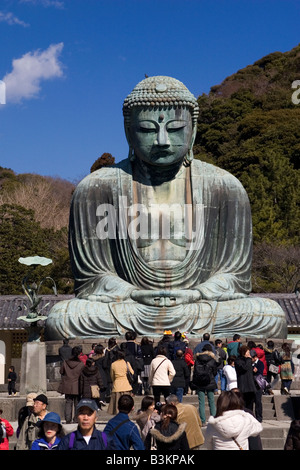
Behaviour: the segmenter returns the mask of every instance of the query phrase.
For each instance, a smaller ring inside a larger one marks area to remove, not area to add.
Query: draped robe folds
[[[71,263],[75,281],[76,298],[57,303],[52,309],[46,323],[46,339],[60,339],[64,337],[95,337],[122,334],[130,328],[141,335],[160,336],[164,329],[187,331],[191,334],[200,336],[206,331],[221,336],[227,336],[238,332],[242,335],[277,337],[286,337],[285,314],[276,302],[267,299],[248,297],[251,290],[252,231],[250,204],[246,192],[238,180],[226,171],[209,164],[196,160],[191,163],[190,171],[195,238],[183,261],[178,262],[175,266],[158,267],[144,261],[138,250],[136,242],[128,233],[127,209],[133,205],[133,184],[141,185],[138,181],[133,183],[132,168],[128,159],[112,167],[103,168],[92,173],[82,180],[75,190],[70,211],[69,243]],[[165,307],[144,305],[131,299],[130,294],[135,290],[195,290],[201,292],[201,300],[196,302],[186,299],[186,303]],[[111,209],[107,237],[99,238],[99,225],[104,208]],[[195,228],[196,207],[203,208],[199,226]]]

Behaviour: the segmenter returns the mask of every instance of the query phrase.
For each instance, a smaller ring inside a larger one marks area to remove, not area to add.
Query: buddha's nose
[[[170,142],[169,138],[168,133],[164,125],[160,125],[162,126],[159,126],[159,129],[157,133],[156,139],[154,142],[155,145],[162,146],[170,146]]]

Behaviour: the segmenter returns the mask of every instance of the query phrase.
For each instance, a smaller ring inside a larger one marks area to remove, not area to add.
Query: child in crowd
[[[11,395],[16,395],[16,388],[15,388],[17,377],[14,366],[10,366],[9,368],[8,379],[8,394]]]

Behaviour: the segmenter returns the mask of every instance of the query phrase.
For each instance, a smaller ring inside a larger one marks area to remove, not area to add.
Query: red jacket
[[[268,371],[267,363],[266,361],[265,354],[264,350],[263,350],[258,347],[254,348],[253,348],[256,352],[258,359],[262,361],[264,365],[264,368],[263,375],[266,376]]]
[[[5,425],[6,431],[6,436],[0,444],[0,450],[9,450],[9,440],[8,438],[12,436],[14,432],[14,430],[12,426],[6,419],[0,418],[0,422],[1,422]]]
[[[190,348],[187,347],[185,351],[184,357],[185,361],[189,367],[193,366],[194,365],[193,352]]]

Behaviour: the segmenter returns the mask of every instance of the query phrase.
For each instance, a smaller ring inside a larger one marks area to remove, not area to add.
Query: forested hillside
[[[243,184],[248,194],[252,208],[254,243],[254,250],[252,279],[254,292],[292,292],[300,278],[300,172],[300,105],[292,103],[292,83],[300,79],[300,45],[285,53],[275,52],[250,65],[227,78],[219,85],[212,87],[210,93],[199,96],[200,113],[198,123],[198,130],[194,150],[195,157],[223,168],[235,175]],[[46,268],[42,268],[41,272],[54,278],[57,283],[59,293],[72,293],[73,281],[69,263],[67,237],[69,207],[74,185],[65,180],[29,174],[16,175],[14,171],[0,167],[0,295],[21,293],[21,281],[26,268],[18,262],[18,258],[35,254],[51,258],[54,263]],[[91,171],[113,162],[110,154],[102,154],[106,157],[96,160],[91,167]]]
[[[300,80],[300,46],[286,53],[276,52],[261,59],[224,80],[220,85],[212,87],[210,93],[199,97],[200,114],[198,122],[198,131],[194,151],[195,157],[226,169],[237,177],[243,184],[248,194],[252,209],[254,244],[253,277],[253,290],[259,292],[292,292],[296,283],[300,278],[300,157],[300,105],[292,103],[292,85],[296,80]]]
[[[22,174],[16,175],[13,170],[0,168],[0,295],[22,294],[21,280],[28,272],[28,268],[18,262],[18,258],[37,255],[52,259],[53,263],[45,267],[38,267],[36,271],[39,280],[45,276],[51,276],[55,281],[60,294],[73,293],[73,279],[69,264],[68,241],[68,222],[71,197],[75,186],[68,181],[57,178],[44,177],[33,174]],[[44,292],[53,293],[50,284],[45,283]]]

